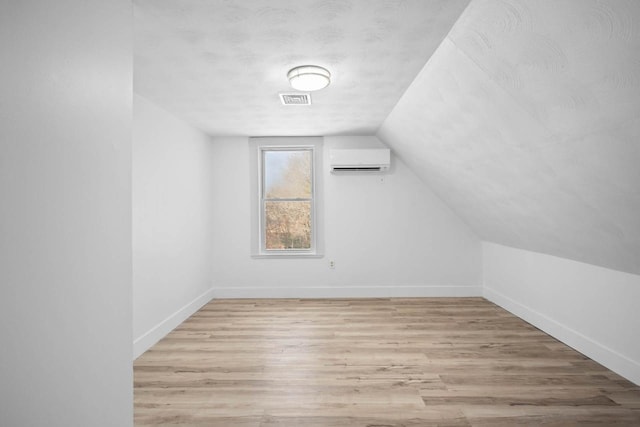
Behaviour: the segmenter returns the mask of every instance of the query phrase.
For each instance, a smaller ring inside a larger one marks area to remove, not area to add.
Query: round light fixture
[[[330,72],[324,68],[318,66],[308,65],[296,67],[290,70],[287,75],[291,85],[294,89],[302,91],[314,91],[322,89],[329,85],[331,76]]]

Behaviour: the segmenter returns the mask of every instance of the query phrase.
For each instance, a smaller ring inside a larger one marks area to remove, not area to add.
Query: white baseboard
[[[133,353],[134,360],[154,345],[169,333],[211,300],[214,294],[214,289],[210,289],[181,308],[141,336],[135,339],[133,345]]]
[[[257,287],[214,287],[213,292],[214,298],[340,298],[378,298],[401,297],[479,297],[483,296],[481,286],[382,286],[366,287],[267,287],[263,288]]]
[[[640,363],[635,361],[568,327],[545,315],[492,289],[484,286],[484,297],[547,333],[557,339],[636,384],[640,386]]]

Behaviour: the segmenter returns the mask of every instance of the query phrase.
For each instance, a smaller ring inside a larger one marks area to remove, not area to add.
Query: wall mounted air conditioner
[[[385,148],[379,149],[333,149],[329,150],[329,159],[330,169],[332,173],[347,172],[380,172],[387,171],[390,166],[390,150]]]

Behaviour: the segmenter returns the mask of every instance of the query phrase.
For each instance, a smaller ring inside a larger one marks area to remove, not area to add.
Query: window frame
[[[313,147],[305,146],[264,146],[259,148],[260,152],[260,210],[260,250],[266,254],[309,254],[314,252],[316,238],[315,203],[315,176],[314,159],[315,155]],[[266,198],[266,169],[265,164],[267,152],[274,152],[276,151],[299,152],[309,152],[311,157],[310,169],[311,175],[311,186],[309,198]],[[310,245],[308,249],[299,248],[295,249],[270,249],[266,247],[266,234],[267,230],[266,223],[266,217],[267,211],[266,207],[268,202],[309,202],[311,206],[310,213],[311,228]]]
[[[251,157],[250,165],[252,178],[251,205],[251,257],[256,258],[318,258],[323,257],[323,211],[322,188],[322,173],[323,137],[290,137],[268,138],[249,138]],[[311,151],[311,199],[275,199],[275,201],[311,201],[311,244],[309,249],[266,249],[266,202],[271,200],[265,197],[265,153],[269,151]]]

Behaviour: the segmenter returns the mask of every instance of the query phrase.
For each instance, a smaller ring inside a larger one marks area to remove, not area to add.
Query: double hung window
[[[261,210],[262,222],[262,238],[265,251],[308,251],[312,249],[313,231],[313,150],[309,148],[266,148],[261,150],[262,158]]]
[[[255,160],[252,168],[257,168],[257,199],[254,205],[254,226],[252,231],[254,235],[253,256],[319,256],[320,219],[318,191],[320,187],[318,180],[320,160],[316,157],[323,155],[317,138],[278,138],[279,144],[271,138],[252,138]]]

